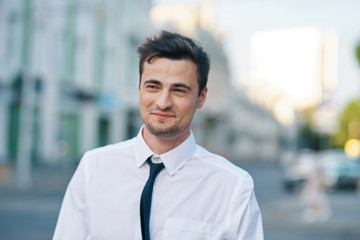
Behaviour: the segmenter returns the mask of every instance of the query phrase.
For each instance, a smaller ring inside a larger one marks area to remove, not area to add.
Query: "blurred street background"
[[[178,32],[198,40],[211,56],[208,97],[203,109],[197,112],[192,127],[197,142],[211,151],[222,155],[246,170],[253,176],[257,198],[263,215],[265,238],[271,240],[325,239],[329,240],[360,239],[360,26],[359,22],[360,0],[322,0],[313,1],[293,0],[55,0],[0,0],[0,240],[51,239],[66,187],[83,153],[88,150],[127,139],[136,135],[142,123],[138,109],[138,66],[137,47],[147,37],[163,29]]]

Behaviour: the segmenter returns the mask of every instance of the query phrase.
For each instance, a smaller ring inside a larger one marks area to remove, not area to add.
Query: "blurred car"
[[[286,192],[293,192],[301,190],[302,187],[305,180],[305,177],[298,171],[297,166],[290,166],[292,167],[288,167],[284,172],[283,179],[282,178],[283,186]]]
[[[289,193],[300,191],[308,177],[309,173],[313,167],[313,161],[315,154],[311,151],[304,150],[297,154],[291,161],[287,161],[283,166],[283,170],[282,183],[285,191]]]
[[[352,189],[359,190],[360,186],[360,159],[355,159],[349,158],[343,150],[330,150],[322,153],[320,157],[321,165],[321,177],[322,183],[327,190]]]

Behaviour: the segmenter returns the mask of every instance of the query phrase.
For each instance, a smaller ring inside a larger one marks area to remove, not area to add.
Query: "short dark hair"
[[[198,79],[199,89],[198,95],[200,96],[202,90],[206,87],[207,83],[210,66],[210,60],[207,53],[203,49],[200,44],[189,38],[181,35],[177,33],[173,33],[162,30],[159,34],[149,38],[141,45],[138,48],[138,52],[140,56],[139,62],[139,66],[140,82],[143,71],[144,63],[146,60],[149,64],[152,59],[157,57],[161,57],[176,60],[188,59],[194,62],[197,66]]]

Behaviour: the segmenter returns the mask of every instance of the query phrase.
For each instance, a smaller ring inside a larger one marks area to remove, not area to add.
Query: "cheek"
[[[146,98],[142,97],[140,97],[139,100],[139,106],[140,114],[144,117],[146,114],[147,110],[149,107]]]
[[[140,107],[149,105],[150,103],[151,105],[151,101],[152,101],[150,96],[144,93],[143,92],[140,96],[139,100],[140,106]]]
[[[193,115],[197,108],[198,102],[196,101],[197,102],[190,101],[192,102],[187,102],[180,104],[182,105],[177,105],[180,107],[183,114],[188,116]]]

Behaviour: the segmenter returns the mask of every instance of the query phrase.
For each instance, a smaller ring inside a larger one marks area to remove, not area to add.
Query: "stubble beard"
[[[167,127],[165,126],[161,126],[164,124],[162,123],[157,124],[160,126],[156,126],[150,123],[145,123],[146,126],[150,133],[155,136],[160,137],[174,137],[178,135],[184,131],[188,126],[181,128],[175,125]]]

